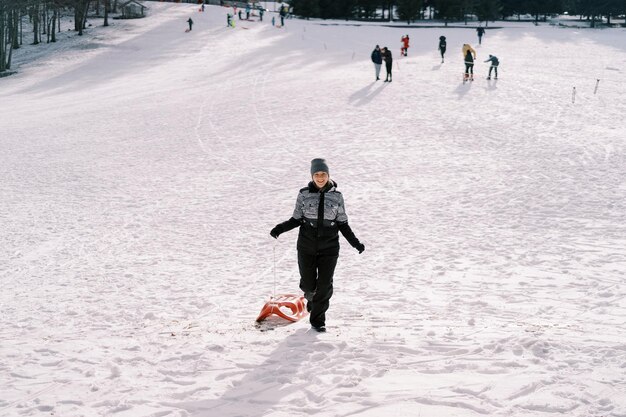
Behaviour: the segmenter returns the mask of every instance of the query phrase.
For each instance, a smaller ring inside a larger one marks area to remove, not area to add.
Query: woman
[[[307,309],[310,313],[310,322],[314,330],[325,333],[325,314],[329,307],[329,301],[333,293],[333,276],[339,253],[339,230],[352,246],[362,253],[366,248],[356,237],[349,226],[342,194],[336,190],[337,184],[330,179],[328,166],[325,160],[317,158],[311,161],[311,182],[299,191],[293,215],[288,221],[279,224],[271,230],[270,235],[276,239],[284,232],[300,227],[297,244],[300,287],[307,301]]]
[[[385,60],[386,67],[386,71],[387,73],[385,82],[392,82],[392,68],[393,60],[391,51],[386,47],[383,47],[382,51],[382,55],[384,62]]]
[[[441,54],[441,59],[442,59],[441,63],[444,63],[444,57],[446,50],[447,45],[446,38],[445,36],[440,36],[439,39],[439,44],[438,48]]]
[[[371,55],[371,59],[374,64],[375,68],[376,81],[380,80],[379,75],[380,77],[380,71],[382,63],[382,56],[379,45],[376,45],[374,50],[373,50]]]
[[[476,51],[468,44],[464,44],[462,50],[463,50],[465,66],[464,81],[468,80],[473,81],[473,73],[474,61],[476,58]]]

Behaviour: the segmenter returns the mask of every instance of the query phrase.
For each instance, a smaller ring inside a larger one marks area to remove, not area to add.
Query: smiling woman
[[[314,182],[318,189],[322,189],[327,183],[329,180],[329,176],[327,172],[323,171],[319,171],[314,173],[312,177]]]
[[[328,165],[324,159],[316,158],[311,161],[311,170],[312,180],[307,187],[302,188],[298,195],[293,215],[289,220],[274,227],[270,233],[275,238],[287,231],[300,227],[297,246],[300,277],[300,288],[308,302],[307,309],[311,313],[310,322],[314,329],[320,332],[325,332],[325,314],[329,307],[329,301],[333,292],[333,277],[339,253],[339,244],[338,231],[342,233],[349,243],[361,253],[365,250],[365,246],[356,238],[349,225],[342,194],[336,188],[337,184],[330,179]]]

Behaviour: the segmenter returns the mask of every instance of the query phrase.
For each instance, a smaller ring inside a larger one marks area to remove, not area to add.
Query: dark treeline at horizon
[[[519,18],[523,15],[531,15],[536,22],[548,16],[567,13],[591,21],[591,27],[595,26],[596,20],[607,19],[607,24],[611,24],[611,18],[626,15],[626,0],[290,0],[290,4],[293,8],[293,14],[305,18],[360,20],[388,20],[397,19],[409,22],[426,19],[437,19],[445,22],[475,19],[486,22],[511,18]]]

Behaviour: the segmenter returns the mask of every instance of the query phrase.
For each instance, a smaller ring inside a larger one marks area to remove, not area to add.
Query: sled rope
[[[274,243],[273,246],[273,274],[274,278],[273,283],[273,293],[272,298],[275,298],[276,294],[276,243]]]

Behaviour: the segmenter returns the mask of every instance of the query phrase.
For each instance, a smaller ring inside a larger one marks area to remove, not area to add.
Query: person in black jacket
[[[442,61],[440,62],[443,63],[444,63],[444,55],[446,51],[446,47],[447,45],[445,36],[440,36],[439,41],[440,39],[438,48],[441,54]]]
[[[187,21],[187,22],[189,25],[189,30],[187,31],[191,31],[192,29],[193,23],[194,23],[192,19],[190,17]]]
[[[480,26],[476,29],[477,33],[479,42],[479,46],[480,45],[482,41],[482,37],[485,33],[485,29],[482,27]]]
[[[276,239],[283,233],[298,227],[300,228],[297,242],[298,262],[300,277],[300,287],[307,301],[307,309],[310,313],[310,322],[314,330],[325,332],[325,314],[329,307],[329,301],[333,293],[333,277],[340,249],[338,232],[341,232],[351,245],[361,253],[365,250],[365,246],[358,240],[349,225],[342,194],[336,189],[337,184],[330,179],[328,166],[325,160],[317,158],[311,161],[311,169],[312,181],[299,191],[292,217],[287,221],[276,225],[269,234]]]
[[[385,82],[392,82],[392,66],[393,60],[391,51],[386,47],[385,46],[382,50],[382,56],[385,62],[386,66],[386,70],[387,74]]]
[[[376,45],[375,49],[373,50],[371,55],[371,59],[375,66],[375,68],[376,80],[380,80],[379,76],[382,63],[382,56],[379,45]]]

